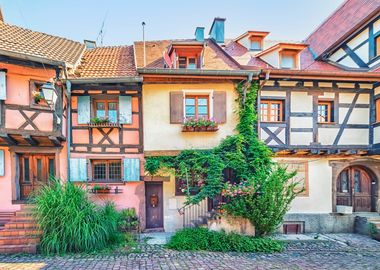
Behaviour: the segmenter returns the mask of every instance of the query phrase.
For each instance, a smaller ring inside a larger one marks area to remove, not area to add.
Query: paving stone
[[[78,254],[63,256],[56,256],[48,257],[40,255],[16,255],[12,256],[0,255],[0,269],[14,270],[61,269],[89,269],[93,270],[104,269],[127,270],[131,269],[146,270],[181,269],[218,270],[237,269],[241,270],[252,269],[262,270],[269,269],[306,269],[310,270],[321,269],[347,269],[351,270],[370,269],[380,269],[380,243],[364,236],[351,234],[336,234],[327,236],[321,241],[293,241],[287,242],[285,251],[281,253],[266,254],[256,253],[247,253],[195,252],[180,252],[166,249],[161,245],[150,245],[145,242],[140,244],[137,250],[120,251],[109,254],[102,254],[90,255]]]

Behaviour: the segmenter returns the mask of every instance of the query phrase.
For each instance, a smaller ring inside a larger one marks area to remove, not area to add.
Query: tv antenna
[[[100,30],[96,39],[96,42],[100,41],[99,43],[101,47],[103,46],[103,42],[105,34],[105,29],[104,31],[105,23],[108,13],[108,11],[107,11],[102,22]]]

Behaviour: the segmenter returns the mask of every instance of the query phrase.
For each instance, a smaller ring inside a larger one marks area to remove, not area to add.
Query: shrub
[[[37,221],[43,233],[40,244],[41,251],[48,254],[57,253],[80,252],[88,252],[105,248],[118,242],[121,238],[117,228],[119,218],[119,214],[112,203],[107,203],[103,206],[97,206],[89,200],[84,189],[71,183],[61,184],[60,180],[52,179],[50,184],[43,187],[35,194],[32,200],[36,206],[34,212]]]
[[[125,232],[137,231],[139,225],[139,221],[135,208],[127,208],[120,211],[120,218],[118,226],[119,230]]]
[[[282,251],[283,245],[281,242],[267,238],[261,238],[239,235],[234,233],[228,234],[221,232],[210,231],[206,228],[186,228],[176,232],[167,245],[168,248],[181,251],[187,250],[188,251],[201,251],[199,250],[208,251],[231,252],[264,252],[269,253]]]

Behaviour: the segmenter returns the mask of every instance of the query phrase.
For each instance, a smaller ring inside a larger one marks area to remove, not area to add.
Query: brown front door
[[[146,204],[146,228],[148,229],[159,228],[163,228],[163,187],[162,182],[145,182]]]
[[[361,167],[354,166],[347,168],[341,172],[337,180],[337,205],[353,206],[353,211],[358,212],[369,212],[375,210],[375,201],[377,197],[376,190],[376,181]]]
[[[20,188],[20,199],[22,200],[27,199],[32,192],[37,190],[43,185],[47,183],[50,175],[55,176],[55,162],[54,155],[38,155],[26,154],[20,156],[20,176],[19,180]]]

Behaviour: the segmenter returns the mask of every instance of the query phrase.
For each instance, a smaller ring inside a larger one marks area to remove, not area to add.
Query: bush
[[[107,203],[103,206],[97,206],[89,200],[84,189],[71,183],[61,184],[59,180],[52,180],[49,185],[42,187],[35,195],[32,200],[36,206],[34,212],[37,221],[43,233],[40,244],[41,251],[48,254],[75,252],[88,252],[103,249],[118,242],[122,239],[117,229],[120,216],[112,203]]]
[[[264,252],[269,253],[282,251],[283,245],[281,242],[267,238],[261,238],[239,235],[234,233],[228,234],[221,232],[210,231],[206,228],[187,228],[179,231],[173,236],[167,246],[168,248],[181,251],[187,250],[188,251],[198,251],[202,250],[207,251],[232,252]]]
[[[135,208],[127,208],[120,211],[120,218],[118,226],[119,230],[125,232],[129,232],[138,230],[139,225],[139,221]]]

